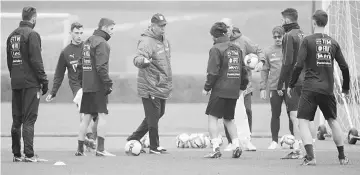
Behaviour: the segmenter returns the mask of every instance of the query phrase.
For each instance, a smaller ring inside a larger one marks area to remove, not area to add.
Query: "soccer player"
[[[39,34],[33,29],[36,23],[37,13],[36,8],[32,7],[24,7],[22,11],[22,21],[20,22],[19,27],[12,32],[7,39],[6,43],[7,63],[11,79],[12,97],[12,117],[13,121],[11,129],[12,143],[13,162],[18,162],[22,161],[29,162],[36,162],[40,159],[34,154],[33,142],[34,136],[34,126],[37,119],[39,106],[40,96],[46,94],[48,90],[48,83],[47,76],[44,70],[43,62],[41,52],[41,39]],[[25,157],[22,157],[21,152],[21,136],[23,137],[24,145],[24,151]]]
[[[228,18],[224,18],[220,21],[224,23],[225,23],[228,28],[228,33],[227,33],[230,38],[230,41],[241,49],[243,58],[247,55],[251,53],[258,55],[259,59],[259,63],[256,65],[255,70],[257,72],[261,70],[265,62],[265,58],[264,54],[262,50],[258,45],[254,43],[247,37],[242,34],[238,28],[233,26],[232,20]],[[246,68],[248,76],[249,76],[249,83],[246,89],[243,93],[244,93],[244,103],[248,120],[249,127],[250,129],[250,134],[252,131],[252,119],[251,98],[253,90],[252,83],[251,84],[252,75],[252,71],[248,68]],[[249,139],[243,140],[245,150],[250,151],[256,151],[256,147],[252,144],[250,140],[252,138],[247,138]],[[228,145],[225,149],[225,151],[230,151],[232,147],[231,143],[232,143],[230,136],[225,126],[225,133],[229,144]]]
[[[239,158],[242,152],[240,145],[240,141],[238,138],[236,125],[233,122],[237,99],[238,99],[243,90],[245,90],[248,83],[247,72],[245,69],[245,65],[243,61],[243,54],[240,48],[234,44],[231,43],[227,33],[227,27],[225,23],[217,22],[211,28],[210,33],[213,37],[214,43],[213,47],[209,50],[209,57],[207,69],[207,76],[203,91],[204,96],[211,94],[205,114],[208,115],[208,125],[213,151],[204,157],[208,158],[218,158],[222,156],[219,146],[221,140],[218,136],[218,119],[224,118],[222,119],[229,133],[232,140],[232,158]]]
[[[281,69],[282,65],[283,56],[282,51],[282,42],[285,32],[282,26],[277,26],[273,28],[272,33],[274,41],[274,44],[269,47],[265,52],[266,61],[262,71],[261,70],[260,93],[260,98],[265,100],[267,97],[267,89],[269,89],[269,93],[271,109],[272,114],[271,121],[271,126],[272,140],[274,144],[270,145],[269,149],[276,149],[278,140],[278,135],[280,127],[280,123],[281,107],[283,101],[288,102],[284,95],[280,96],[277,92],[277,88]],[[293,136],[293,125],[289,115],[289,130]],[[286,89],[282,89],[284,94],[285,90]]]
[[[167,24],[165,17],[161,14],[157,13],[152,16],[151,20],[151,24],[146,31],[142,34],[137,47],[137,53],[133,61],[135,66],[138,68],[137,89],[139,97],[141,97],[145,113],[145,117],[137,130],[130,135],[126,140],[140,140],[149,131],[150,148],[148,153],[152,154],[159,154],[166,153],[167,150],[159,145],[158,122],[165,112],[165,107],[166,101],[170,96],[173,88],[172,83],[172,73],[170,60],[171,58],[171,49],[169,41],[165,38],[165,28]]]
[[[294,68],[287,92],[290,96],[292,94],[301,72],[304,66],[306,72],[302,92],[300,98],[298,112],[298,116],[301,135],[306,152],[306,155],[302,164],[303,165],[316,165],[316,162],[313,149],[310,121],[314,120],[315,115],[318,105],[332,130],[333,139],[337,147],[339,153],[338,158],[341,165],[345,165],[349,162],[344,153],[344,145],[341,128],[337,120],[337,103],[333,92],[334,86],[334,59],[337,62],[342,72],[343,77],[342,94],[348,94],[349,92],[350,78],[348,66],[344,58],[340,47],[338,43],[324,32],[324,29],[328,21],[328,14],[322,10],[317,10],[312,17],[314,30],[314,34],[305,37],[302,42],[296,64]]]
[[[96,116],[98,117],[97,134],[97,141],[96,156],[116,156],[106,151],[104,146],[106,130],[106,122],[105,118],[108,113],[107,105],[108,103],[108,96],[112,91],[112,81],[109,76],[109,63],[110,47],[107,41],[110,39],[114,29],[115,24],[113,20],[106,18],[101,18],[98,24],[98,29],[95,30],[92,36],[91,36],[84,42],[82,52],[82,84],[83,94],[80,109],[80,113],[84,113],[80,126],[78,145],[78,149],[75,155],[80,156],[84,155],[84,146],[85,134],[87,127],[88,127],[92,117]]]
[[[71,24],[70,30],[70,34],[72,39],[70,44],[62,51],[59,58],[54,76],[53,86],[51,91],[45,100],[48,102],[54,100],[64,78],[65,71],[67,70],[68,74],[69,84],[74,96],[74,100],[80,110],[82,92],[80,74],[81,69],[79,69],[79,62],[81,58],[81,54],[83,45],[82,37],[83,33],[83,25],[77,22]],[[95,142],[91,132],[96,131],[96,124],[92,123],[91,127],[93,131],[88,132],[89,139],[85,139],[85,144],[88,148],[95,149]],[[82,118],[82,114],[80,114],[80,122]],[[80,100],[75,100],[75,99],[79,99]],[[75,97],[80,97],[76,98]],[[90,131],[90,126],[89,129]]]

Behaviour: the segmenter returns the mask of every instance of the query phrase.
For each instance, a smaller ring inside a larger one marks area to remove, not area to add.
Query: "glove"
[[[45,95],[48,91],[48,85],[49,84],[45,83],[41,85],[42,95]]]
[[[112,91],[112,84],[107,84],[109,85],[105,85],[105,96],[109,95]]]

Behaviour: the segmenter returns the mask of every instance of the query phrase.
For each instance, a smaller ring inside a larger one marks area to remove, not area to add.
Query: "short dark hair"
[[[215,38],[218,38],[226,35],[227,31],[227,27],[225,23],[221,22],[217,22],[214,24],[213,25],[210,30],[210,34]]]
[[[108,18],[101,18],[98,24],[98,28],[100,29],[105,26],[106,27],[111,25],[115,25],[115,22],[112,20]]]
[[[78,29],[83,27],[83,25],[78,22],[75,22],[71,24],[71,30],[72,32],[74,28]]]
[[[31,20],[33,16],[37,14],[36,9],[36,8],[29,6],[25,7],[24,7],[22,11],[22,20],[26,20],[27,21]]]
[[[326,12],[322,10],[318,10],[313,14],[312,19],[316,21],[317,26],[321,27],[325,27],[327,24],[328,20],[328,16]]]
[[[280,35],[284,35],[285,33],[284,28],[281,26],[277,26],[273,28],[272,32],[273,36],[275,33],[279,33]]]
[[[283,15],[281,16],[289,18],[292,22],[297,22],[298,18],[298,13],[296,9],[292,8],[288,8],[281,12],[281,14]]]

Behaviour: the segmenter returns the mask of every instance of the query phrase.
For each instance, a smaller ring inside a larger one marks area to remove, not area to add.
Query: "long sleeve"
[[[64,53],[62,51],[59,57],[55,73],[54,77],[52,90],[50,94],[55,97],[63,81],[66,69],[66,62],[64,57]]]
[[[284,58],[283,65],[281,69],[280,76],[277,89],[280,90],[282,89],[284,82],[288,81],[290,77],[291,76],[289,76],[293,68],[292,64],[294,59],[293,57],[294,53],[293,42],[294,42],[293,37],[288,34],[286,34],[285,38],[284,36],[285,43],[283,43]]]
[[[350,77],[348,65],[346,62],[341,50],[341,49],[338,44],[337,47],[337,49],[335,57],[335,59],[337,62],[339,66],[341,71],[342,71],[343,81],[342,89],[345,90],[349,90],[350,88]]]
[[[142,69],[140,68],[145,68],[144,61],[145,57],[146,59],[150,59],[152,54],[152,50],[147,40],[140,40],[138,44],[136,56],[134,57],[133,62],[136,67]]]
[[[105,84],[110,86],[112,85],[112,81],[109,76],[109,69],[108,71],[109,65],[109,51],[110,51],[107,47],[105,42],[101,42],[100,44],[96,46],[95,51],[95,55],[96,69],[101,81]]]
[[[307,56],[307,41],[305,38],[300,47],[300,48],[298,56],[297,61],[293,69],[292,77],[290,78],[289,83],[289,88],[294,88],[296,83],[297,82],[302,70],[303,69],[305,60]]]
[[[43,62],[41,54],[41,41],[40,37],[38,33],[33,32],[29,34],[29,59],[30,63],[34,70],[37,76],[37,77],[41,84],[46,84],[48,83],[47,76],[44,70]]]
[[[265,90],[267,89],[268,75],[269,77],[270,67],[270,63],[269,58],[267,53],[265,53],[265,62],[263,68],[260,73],[261,75],[260,86],[260,90]]]
[[[6,45],[7,61],[8,68],[10,77],[11,77],[12,63],[13,59],[12,61],[12,57],[10,47],[10,36],[7,40]]]
[[[215,48],[211,48],[209,53],[209,57],[207,69],[207,76],[204,88],[206,91],[210,91],[213,87],[215,83],[219,76],[220,72],[221,61],[219,60],[221,59],[220,56],[219,50]]]
[[[259,46],[260,45],[256,44],[249,39],[248,37],[242,36],[245,44],[246,50],[246,54],[252,53],[256,54],[259,58],[259,61],[263,62],[265,65],[265,55],[263,51]]]

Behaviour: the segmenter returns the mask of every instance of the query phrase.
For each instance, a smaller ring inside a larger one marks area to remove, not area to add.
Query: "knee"
[[[233,119],[223,119],[224,124],[226,125],[233,122]]]

